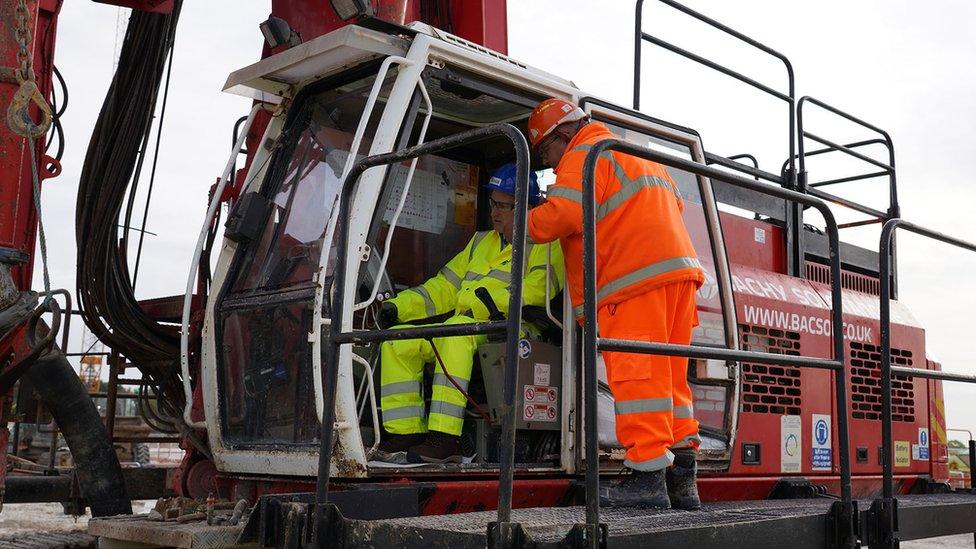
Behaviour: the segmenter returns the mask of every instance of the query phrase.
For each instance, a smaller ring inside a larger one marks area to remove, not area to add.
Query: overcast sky
[[[883,0],[805,2],[688,0],[688,5],[720,20],[790,57],[796,74],[796,96],[812,95],[888,130],[895,143],[903,218],[976,242],[976,195],[971,168],[976,149],[972,128],[976,115],[976,40],[976,4],[966,0],[945,0],[935,3]],[[269,0],[186,1],[179,27],[168,110],[148,230],[137,289],[140,299],[181,293],[206,205],[206,193],[227,160],[233,122],[248,112],[249,101],[219,92],[228,73],[259,59],[262,39],[257,27],[271,9]],[[56,63],[70,86],[70,105],[63,119],[67,140],[62,176],[45,184],[43,208],[53,286],[75,288],[74,208],[79,175],[90,133],[109,83],[128,11],[87,1],[66,1],[59,22]],[[509,53],[513,57],[574,81],[581,89],[623,105],[632,104],[633,1],[509,0]],[[706,149],[725,156],[750,151],[767,171],[776,172],[787,155],[786,105],[782,102],[648,44],[644,54],[643,111],[701,131]],[[928,353],[942,361],[946,370],[973,373],[976,369],[968,344],[973,341],[971,315],[976,307],[976,257],[908,234],[900,239],[901,298],[926,328]],[[651,0],[645,7],[644,30],[734,67],[772,87],[786,91],[783,65]],[[976,388],[946,384],[948,426],[976,429]],[[874,137],[810,111],[808,130],[843,142]],[[833,192],[885,209],[886,185],[878,180],[834,188]],[[844,239],[876,250],[879,230],[875,227],[845,230]],[[812,182],[864,167],[838,163],[810,166]],[[839,211],[841,222],[860,218]]]

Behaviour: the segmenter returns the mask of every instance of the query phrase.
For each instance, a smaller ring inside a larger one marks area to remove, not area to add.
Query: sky
[[[910,221],[976,242],[976,218],[971,211],[976,198],[970,166],[976,150],[971,121],[976,120],[976,72],[971,67],[976,55],[976,4],[966,0],[946,0],[925,4],[903,0],[826,0],[810,2],[687,0],[688,6],[715,18],[790,57],[796,76],[796,97],[811,95],[887,130],[894,140],[902,216]],[[178,29],[170,94],[153,197],[137,288],[138,298],[181,294],[205,210],[207,193],[228,158],[233,123],[249,111],[248,100],[219,92],[228,73],[259,59],[262,38],[257,25],[270,13],[270,0],[211,0],[186,2]],[[110,81],[129,10],[86,1],[65,2],[59,22],[56,63],[70,86],[70,102],[63,120],[67,141],[61,177],[45,182],[42,203],[53,287],[75,288],[74,210],[78,179],[90,133]],[[508,0],[509,55],[570,80],[589,93],[628,107],[632,101],[634,2],[614,0]],[[644,47],[642,111],[700,131],[706,149],[725,156],[746,152],[755,154],[764,170],[776,173],[787,156],[787,104],[649,44]],[[926,329],[927,351],[949,371],[974,373],[976,368],[966,345],[973,340],[970,316],[976,309],[976,256],[905,233],[899,237],[900,297]],[[743,72],[770,87],[786,91],[783,64],[651,0],[645,5],[644,30]],[[948,426],[976,430],[976,386],[945,384]],[[842,143],[874,136],[810,110],[806,120],[810,131]],[[833,192],[884,210],[888,191],[882,179],[831,188]],[[862,172],[864,165],[838,162],[809,165],[811,181]],[[877,225],[843,231],[843,239],[876,250],[880,231]],[[836,215],[841,222],[863,218],[840,209]],[[81,329],[72,328],[72,345],[80,345]]]

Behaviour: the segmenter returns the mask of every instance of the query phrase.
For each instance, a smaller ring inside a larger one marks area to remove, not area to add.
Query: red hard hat
[[[540,102],[530,115],[528,122],[528,129],[530,142],[533,149],[558,126],[562,124],[582,120],[588,116],[580,107],[573,103],[562,99],[551,98]]]

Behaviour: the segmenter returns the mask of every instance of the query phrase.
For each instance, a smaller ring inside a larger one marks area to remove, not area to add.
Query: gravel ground
[[[76,518],[64,515],[62,506],[57,503],[40,503],[38,504],[12,504],[4,505],[0,517],[0,536],[38,531],[45,532],[65,532],[86,531],[90,513]],[[155,500],[133,501],[133,512],[138,513],[145,513],[155,505]]]

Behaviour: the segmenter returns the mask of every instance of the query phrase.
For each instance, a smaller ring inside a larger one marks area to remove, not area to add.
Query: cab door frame
[[[738,350],[740,346],[738,333],[731,273],[719,216],[718,204],[715,198],[710,179],[697,175],[699,189],[711,247],[711,255],[715,269],[716,283],[722,310],[726,348]],[[633,110],[590,96],[581,96],[576,102],[595,120],[621,124],[654,137],[687,147],[694,162],[706,164],[704,148],[699,134],[693,130],[659,120]],[[725,451],[714,450],[704,451],[710,461],[729,462],[737,428],[740,391],[738,363],[731,362],[726,364],[730,386],[726,403],[724,432],[715,434],[727,439]],[[706,280],[706,287],[712,282]]]

